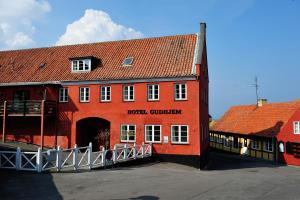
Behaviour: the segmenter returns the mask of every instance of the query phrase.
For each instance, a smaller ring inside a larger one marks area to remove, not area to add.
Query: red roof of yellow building
[[[271,137],[275,136],[279,133],[281,129],[286,123],[294,113],[295,111],[300,109],[300,100],[294,100],[296,101],[277,103],[267,103],[259,107],[256,105],[248,105],[234,106],[229,109],[215,125],[210,130],[215,131],[240,134],[260,136]]]

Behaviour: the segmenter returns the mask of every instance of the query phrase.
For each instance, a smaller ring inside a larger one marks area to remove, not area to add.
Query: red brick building
[[[292,102],[268,103],[264,100],[258,102],[258,105],[244,105],[231,107],[212,127],[210,133],[211,148],[228,151],[236,153],[245,154],[250,156],[273,161],[285,164],[296,165],[300,165],[300,100],[290,101]]]
[[[120,143],[153,143],[154,152],[163,159],[178,160],[182,162],[203,166],[207,160],[208,140],[208,73],[206,49],[206,25],[202,22],[200,34],[183,35],[109,42],[40,48],[0,52],[0,108],[2,139],[15,140],[51,147],[60,145],[65,148],[75,145],[84,146],[91,142],[96,149],[103,145],[108,148]]]

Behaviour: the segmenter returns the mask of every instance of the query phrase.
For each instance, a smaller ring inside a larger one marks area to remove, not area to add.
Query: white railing
[[[109,166],[117,163],[152,156],[152,144],[133,145],[123,144],[118,144],[114,146],[114,149],[110,150],[105,150],[104,148],[100,151],[92,152],[92,142],[86,147],[78,147],[75,144],[74,148],[67,149],[63,149],[59,147],[56,149],[51,149],[46,151],[42,151],[40,147],[37,152],[22,152],[20,148],[15,151],[0,151],[0,168],[9,169],[23,170],[30,171],[35,171],[39,172],[56,169],[58,171],[65,169],[72,169],[76,170],[81,169],[92,169],[92,168]]]

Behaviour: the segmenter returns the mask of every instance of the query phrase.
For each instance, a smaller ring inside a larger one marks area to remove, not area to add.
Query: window
[[[148,85],[148,100],[151,101],[155,101],[159,100],[159,85],[157,84],[153,84],[155,85]]]
[[[72,72],[86,72],[91,71],[91,59],[83,59],[79,60],[72,60]]]
[[[259,149],[259,141],[257,140],[252,140],[251,144],[252,142],[252,149]]]
[[[273,150],[273,144],[272,139],[267,139],[269,140],[265,140],[264,143],[264,150],[267,151],[272,152]]]
[[[294,134],[300,134],[300,121],[295,121],[294,124]]]
[[[145,125],[145,141],[148,142],[161,142],[161,125]]]
[[[80,102],[89,102],[90,98],[90,88],[86,87],[81,87],[80,90]]]
[[[215,141],[215,134],[212,134],[212,133],[208,136],[210,137],[210,141],[213,142]]]
[[[171,135],[172,143],[185,144],[189,143],[188,142],[188,126],[186,125],[172,125],[171,128]]]
[[[121,142],[135,142],[136,134],[136,126],[134,125],[121,125]]]
[[[134,86],[132,85],[127,85],[129,86],[124,86],[123,91],[123,100],[126,101],[134,101]]]
[[[122,64],[122,66],[131,66],[133,62],[133,57],[128,57],[126,58],[125,58]]]
[[[111,101],[111,87],[109,86],[101,86],[101,92],[100,96],[101,94],[100,100],[101,98],[101,102],[107,102]]]
[[[221,144],[223,143],[223,139],[222,135],[219,135],[218,133],[217,137],[217,141],[220,145]]]
[[[68,88],[60,88],[59,91],[59,102],[68,102]]]
[[[233,148],[238,148],[239,146],[239,138],[237,137],[233,137]]]
[[[187,85],[185,84],[175,84],[174,89],[175,100],[186,100],[187,98]]]
[[[225,136],[224,141],[224,146],[226,147],[230,147],[230,142],[231,144],[230,137],[229,136]]]

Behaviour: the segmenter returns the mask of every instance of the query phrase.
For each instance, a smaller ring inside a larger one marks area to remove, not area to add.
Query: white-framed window
[[[151,84],[153,85],[148,85],[148,101],[155,101],[159,100],[159,85],[157,84]]]
[[[161,125],[145,125],[145,142],[158,143],[162,142],[161,141]]]
[[[128,124],[122,124],[121,127],[121,142],[135,142],[136,138],[136,125]]]
[[[68,88],[60,88],[59,91],[59,102],[68,102]]]
[[[222,135],[218,134],[217,137],[217,141],[220,145],[221,144],[223,143],[223,139]]]
[[[239,138],[236,136],[234,136],[233,139],[233,145],[232,143],[233,148],[239,148]]]
[[[101,86],[100,89],[101,93],[100,96],[101,102],[107,102],[111,101],[111,87],[109,86]]]
[[[188,144],[188,134],[189,130],[188,129],[188,125],[172,125],[171,128],[171,142],[177,144]]]
[[[215,134],[211,134],[213,133],[209,134],[210,141],[213,142],[215,141]]]
[[[72,72],[87,72],[91,71],[91,59],[81,59],[77,60],[73,60],[71,61],[72,67]]]
[[[134,101],[134,86],[132,85],[126,85],[124,86],[123,87],[123,100],[126,101]]]
[[[268,139],[264,141],[264,150],[269,152],[273,152],[273,144],[272,139]]]
[[[259,141],[255,139],[253,139],[252,141],[251,139],[252,149],[259,149]]]
[[[90,88],[88,87],[80,87],[80,102],[89,102],[90,100]]]
[[[174,87],[174,94],[175,100],[187,100],[187,85],[185,83],[181,83],[179,84],[175,84]]]
[[[226,147],[230,147],[230,142],[231,144],[230,137],[229,136],[225,136],[224,139],[224,146]]]
[[[294,124],[294,134],[300,134],[300,121],[294,121],[293,126]]]

